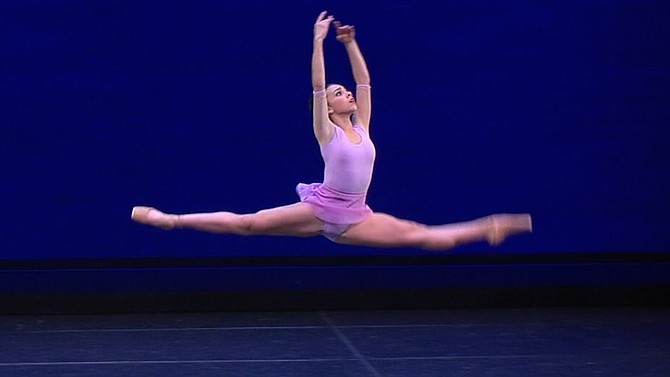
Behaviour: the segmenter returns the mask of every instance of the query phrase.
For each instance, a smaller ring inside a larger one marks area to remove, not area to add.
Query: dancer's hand
[[[327,35],[329,27],[331,23],[334,19],[332,15],[326,17],[327,11],[321,12],[316,21],[314,27],[314,40],[324,40]]]
[[[344,25],[343,27],[339,21],[334,21],[334,26],[336,30],[337,35],[336,39],[343,43],[347,43],[353,41],[355,37],[355,27],[352,25]]]

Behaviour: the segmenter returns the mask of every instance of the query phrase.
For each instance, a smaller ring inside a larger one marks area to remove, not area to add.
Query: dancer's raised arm
[[[326,97],[325,65],[324,61],[323,42],[328,32],[330,25],[333,20],[333,16],[326,17],[327,12],[323,10],[318,17],[314,26],[314,33],[312,63],[311,68],[312,72],[313,100],[313,124],[315,136],[320,144],[326,144],[331,140],[334,132],[333,125],[328,116],[328,107]]]
[[[354,78],[357,85],[356,90],[357,107],[356,116],[358,121],[364,128],[368,129],[371,115],[370,75],[365,61],[358,45],[355,39],[355,29],[353,25],[341,25],[339,21],[334,21],[334,25],[337,33],[337,40],[343,43],[347,52],[350,62]]]

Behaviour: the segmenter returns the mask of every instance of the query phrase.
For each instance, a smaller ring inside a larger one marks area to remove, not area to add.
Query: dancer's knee
[[[240,226],[242,235],[263,235],[268,233],[274,226],[272,222],[263,213],[267,210],[262,210],[252,214],[241,215]]]
[[[421,224],[416,224],[410,236],[410,241],[415,247],[433,251],[450,249],[456,246],[455,240],[445,237],[441,234],[433,227]]]
[[[433,233],[430,227],[424,224],[410,221],[406,221],[404,224],[403,229],[399,229],[395,235],[399,238],[398,243],[402,246],[416,247],[417,248],[432,250],[440,248],[433,236]]]
[[[426,249],[430,250],[433,249],[433,241],[428,227],[416,225],[412,227],[413,229],[408,233],[406,237],[406,241],[410,246],[422,249]]]
[[[261,226],[257,214],[246,214],[244,215],[240,215],[237,230],[238,230],[237,234],[245,236],[260,234],[259,233]]]
[[[426,250],[435,251],[442,251],[454,248],[456,244],[453,240],[437,239],[427,239],[420,247]]]

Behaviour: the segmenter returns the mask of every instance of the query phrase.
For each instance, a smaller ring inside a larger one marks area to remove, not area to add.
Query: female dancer
[[[366,64],[355,39],[354,26],[342,26],[324,11],[318,17],[314,26],[312,65],[313,105],[313,130],[320,147],[325,166],[324,183],[299,184],[297,188],[300,203],[263,210],[252,214],[221,212],[177,215],[164,213],[152,207],[134,207],[131,216],[134,221],[166,229],[187,228],[202,231],[243,235],[274,235],[303,237],[321,235],[337,243],[378,247],[413,247],[434,250],[446,250],[461,244],[486,240],[492,245],[500,244],[508,235],[531,231],[531,217],[527,214],[500,214],[460,223],[432,226],[396,218],[387,214],[374,212],[365,204],[366,195],[372,176],[375,148],[369,137],[369,125],[371,113],[370,79]],[[332,22],[335,27],[338,41],[342,42],[348,55],[356,84],[356,99],[344,86],[337,84],[326,85],[325,76],[323,43]]]

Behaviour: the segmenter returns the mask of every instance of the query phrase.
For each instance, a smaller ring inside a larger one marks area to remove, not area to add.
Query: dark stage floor
[[[557,309],[528,309],[344,312],[270,312],[248,313],[102,315],[70,316],[0,316],[0,376],[369,376],[651,376],[670,377],[670,308],[583,308]]]

